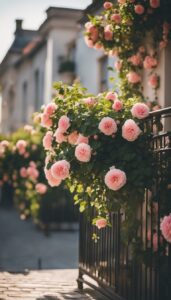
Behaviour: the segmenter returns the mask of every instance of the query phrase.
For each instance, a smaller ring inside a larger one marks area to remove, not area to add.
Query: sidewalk
[[[5,272],[0,273],[0,300],[62,300],[66,299],[85,300],[96,299],[101,300],[105,300],[98,295],[93,295],[93,291],[90,289],[85,289],[83,294],[77,290],[76,280],[77,274],[77,270],[66,270],[56,270],[36,271],[32,271],[26,275],[22,274],[12,274]]]
[[[82,294],[79,290],[78,292],[76,280],[78,276],[78,232],[53,232],[48,238],[40,231],[36,229],[32,222],[28,221],[21,221],[17,212],[13,210],[2,210],[0,207],[0,300],[62,300],[66,299],[93,300],[105,300],[105,298],[86,286]],[[42,270],[36,270],[41,266]]]

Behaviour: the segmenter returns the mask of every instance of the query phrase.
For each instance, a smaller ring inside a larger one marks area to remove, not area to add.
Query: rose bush
[[[123,207],[127,212],[126,216],[135,220],[135,210],[143,199],[144,189],[152,186],[154,169],[150,167],[153,163],[153,158],[148,142],[149,136],[149,132],[143,132],[143,121],[149,114],[149,108],[144,103],[137,103],[137,98],[129,98],[124,102],[119,110],[114,110],[113,106],[120,96],[113,91],[103,93],[95,96],[89,94],[77,84],[70,87],[59,82],[54,85],[57,91],[57,96],[52,103],[56,106],[56,110],[48,117],[50,120],[48,128],[44,123],[44,115],[48,112],[46,107],[42,110],[41,121],[42,126],[47,128],[47,133],[45,133],[45,138],[51,131],[51,147],[44,146],[46,153],[45,173],[47,178],[50,183],[58,185],[65,181],[68,186],[70,191],[74,193],[74,199],[75,203],[80,205],[81,212],[94,206],[97,214],[93,221],[94,224],[102,224],[96,221],[104,219],[102,227],[109,222],[108,217],[110,212]],[[62,141],[56,140],[56,130],[63,135]]]

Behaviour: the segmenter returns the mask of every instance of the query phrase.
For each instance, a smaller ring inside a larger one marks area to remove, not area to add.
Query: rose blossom
[[[16,148],[17,148],[20,155],[22,155],[26,152],[27,142],[24,140],[18,140],[16,144]]]
[[[104,117],[100,122],[98,127],[100,131],[106,135],[112,135],[112,134],[117,132],[117,125],[114,119],[113,119],[109,117]]]
[[[113,21],[117,24],[120,24],[121,22],[121,18],[120,14],[116,13],[114,14],[112,14],[111,19]]]
[[[24,178],[28,177],[27,176],[27,169],[24,167],[22,167],[19,172],[21,177]]]
[[[159,78],[157,74],[152,74],[154,75],[151,75],[148,81],[149,86],[153,88],[154,89],[158,87],[159,82]]]
[[[90,97],[83,99],[83,103],[87,104],[86,105],[91,107],[92,105],[93,107],[96,102],[94,98]]]
[[[89,138],[81,134],[79,134],[77,139],[76,144],[84,143],[87,144],[89,143]]]
[[[60,144],[67,141],[67,137],[62,133],[64,132],[60,132],[62,131],[58,128],[55,132],[54,137],[55,135],[56,142]]]
[[[136,14],[140,15],[144,13],[144,7],[142,5],[138,4],[134,6],[134,10]]]
[[[116,111],[118,111],[122,110],[123,106],[122,102],[119,100],[115,100],[113,106],[112,104],[112,108]]]
[[[134,121],[135,120],[129,119],[128,120],[127,119],[122,127],[122,137],[127,140],[131,142],[136,140],[140,134],[141,132],[140,128],[138,126]]]
[[[27,173],[30,178],[34,180],[38,178],[39,174],[39,172],[35,167],[31,167],[31,166],[27,168]]]
[[[109,189],[116,191],[123,187],[126,183],[127,180],[125,172],[124,172],[119,169],[112,168],[111,170],[106,173],[105,178],[105,183]]]
[[[7,174],[4,174],[3,177],[3,181],[6,182],[10,179],[9,178]]]
[[[10,144],[9,141],[5,140],[3,140],[0,144],[2,147],[7,148],[8,148]]]
[[[126,0],[118,0],[118,3],[121,4],[125,4],[126,2]]]
[[[150,69],[157,66],[157,61],[154,57],[148,56],[146,56],[144,60],[143,65],[145,69]]]
[[[113,37],[112,26],[110,25],[106,25],[104,29],[104,37],[106,41],[109,41],[113,39]]]
[[[140,54],[135,54],[137,55],[134,55],[128,58],[128,61],[132,63],[133,65],[138,66],[142,63],[142,59]]]
[[[141,78],[139,74],[133,71],[130,71],[126,76],[129,82],[133,84],[135,84],[141,82]]]
[[[109,9],[113,7],[113,4],[110,2],[106,1],[103,6],[104,6],[105,9]]]
[[[158,8],[160,5],[160,0],[150,0],[150,6],[153,8]]]
[[[30,156],[29,152],[25,152],[24,154],[24,158],[28,158]]]
[[[62,161],[58,161],[52,165],[51,170],[52,176],[55,178],[63,180],[67,178],[68,177],[69,177],[70,164],[69,162],[65,160],[60,160]]]
[[[96,224],[95,224],[98,229],[105,228],[107,226],[107,222],[106,219],[102,218],[97,220],[96,219]]]
[[[37,183],[35,187],[37,192],[40,194],[45,194],[47,190],[47,186],[45,184],[41,183]]]
[[[50,115],[50,116],[54,114],[57,108],[57,105],[54,103],[51,103],[47,104],[47,105],[44,110],[44,113]]]
[[[105,97],[106,100],[110,100],[114,101],[118,99],[118,96],[116,92],[108,92]]]
[[[59,130],[63,133],[65,133],[70,126],[70,122],[69,118],[65,115],[64,115],[62,116],[61,116],[58,122],[58,126]]]
[[[50,115],[46,113],[43,113],[41,116],[41,122],[42,126],[48,128],[52,126],[52,120],[50,119]]]
[[[33,126],[27,124],[27,125],[24,126],[24,130],[29,133],[31,133],[33,129]]]
[[[75,156],[78,160],[82,162],[86,162],[90,161],[91,155],[91,148],[88,144],[84,143],[80,143],[75,149]]]
[[[120,70],[122,67],[122,61],[121,60],[117,60],[114,65],[114,66],[118,72],[119,70],[120,72]]]
[[[149,108],[146,104],[142,103],[136,103],[132,108],[131,110],[132,116],[138,118],[138,119],[142,119],[146,118],[149,114]]]
[[[61,183],[61,179],[54,178],[52,175],[51,170],[52,169],[47,170],[49,169],[45,168],[44,169],[45,176],[48,181],[48,184],[52,187],[59,186]]]
[[[69,134],[67,138],[68,138],[68,140],[69,144],[74,145],[76,144],[78,139],[78,135],[77,131],[72,132],[71,134]]]
[[[52,138],[53,133],[50,131],[48,131],[43,138],[43,146],[46,150],[50,150],[52,148],[52,144],[53,136]]]
[[[32,168],[36,168],[37,167],[35,162],[34,161],[30,161],[29,166],[34,167]]]
[[[161,222],[160,227],[162,234],[166,240],[170,243],[171,243],[171,214],[169,215],[164,217]]]

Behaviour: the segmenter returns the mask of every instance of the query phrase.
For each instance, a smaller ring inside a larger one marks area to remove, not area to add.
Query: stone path
[[[103,300],[104,298],[99,295],[93,295],[93,291],[90,289],[85,289],[83,294],[77,290],[76,279],[77,274],[77,270],[68,270],[63,270],[37,271],[32,271],[27,274],[12,274],[5,272],[0,273],[0,300],[55,300],[62,300],[66,299],[71,300],[76,299],[83,300],[87,300],[94,299]]]

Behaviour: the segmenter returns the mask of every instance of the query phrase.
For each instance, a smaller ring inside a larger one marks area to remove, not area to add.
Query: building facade
[[[78,22],[82,15],[82,11],[74,9],[61,8],[53,7],[49,7],[46,12],[47,16],[46,20],[41,25],[37,31],[26,30],[22,28],[22,20],[16,20],[16,30],[13,44],[12,44],[0,66],[0,78],[2,105],[1,132],[9,132],[14,130],[24,124],[30,121],[33,112],[39,110],[42,104],[48,103],[51,99],[53,91],[52,86],[54,81],[62,80],[60,71],[59,73],[60,64],[67,59],[70,54],[70,46],[76,39],[79,29]]]
[[[103,51],[98,51],[87,47],[84,40],[84,24],[88,20],[87,15],[92,15],[97,14],[101,11],[104,0],[95,0],[84,11],[54,7],[47,8],[47,18],[36,31],[22,29],[22,20],[17,20],[14,42],[5,57],[0,66],[1,104],[1,131],[5,132],[9,132],[30,121],[32,113],[40,109],[41,105],[49,102],[53,95],[52,83],[61,80],[67,83],[71,83],[74,78],[80,81],[83,86],[87,88],[90,92],[96,94],[114,86],[110,81],[111,76],[116,78],[115,82],[117,83],[117,72],[115,73],[108,71],[108,66],[114,67],[115,58],[106,56]],[[162,51],[160,60],[157,71],[162,79],[159,91],[158,90],[159,104],[163,107],[171,105],[171,86],[169,82],[171,74],[171,44],[166,49]],[[153,102],[154,96],[147,83],[147,75],[144,71],[143,78],[144,96]],[[69,72],[66,72],[66,61],[74,63],[74,66],[67,66]],[[65,67],[63,73],[60,72],[60,66],[64,63]]]

